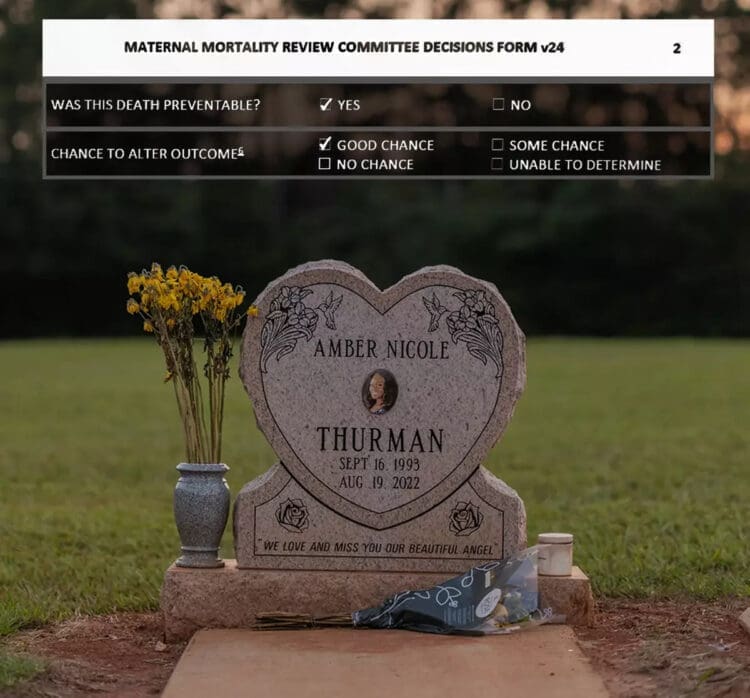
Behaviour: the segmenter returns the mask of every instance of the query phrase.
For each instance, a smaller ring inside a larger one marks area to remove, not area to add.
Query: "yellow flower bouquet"
[[[150,270],[129,274],[127,284],[130,298],[127,302],[127,313],[142,317],[144,331],[153,335],[164,354],[166,365],[165,381],[173,384],[185,436],[186,458],[189,463],[220,463],[225,390],[225,383],[230,374],[229,366],[236,332],[245,315],[239,310],[245,299],[245,292],[241,287],[221,282],[217,277],[204,277],[184,267],[169,267],[165,273],[160,265],[154,263]],[[205,358],[201,379],[194,352],[196,339],[202,339]],[[257,309],[251,306],[246,314],[253,316],[257,314]],[[207,400],[204,395],[203,382],[206,388]]]

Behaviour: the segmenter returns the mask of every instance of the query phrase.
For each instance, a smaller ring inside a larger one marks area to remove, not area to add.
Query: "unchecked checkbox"
[[[491,142],[491,150],[498,152],[504,150],[504,138],[493,138]]]
[[[318,165],[318,169],[321,171],[327,171],[331,169],[331,158],[327,157],[319,158]]]
[[[331,107],[333,100],[333,98],[321,98],[320,101],[320,110],[323,111],[329,111]]]
[[[503,111],[505,108],[505,98],[493,98],[492,107],[493,111]]]
[[[491,158],[491,170],[496,171],[503,171],[504,167],[504,158]]]
[[[319,150],[324,152],[330,150],[331,148],[332,137],[328,137],[319,139]]]

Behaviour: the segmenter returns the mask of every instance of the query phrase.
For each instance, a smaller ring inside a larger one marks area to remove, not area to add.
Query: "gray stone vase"
[[[178,567],[201,568],[212,568],[223,567],[224,563],[218,556],[220,543],[228,518],[230,503],[230,491],[224,475],[230,468],[224,464],[198,464],[182,463],[176,467],[181,475],[174,490],[174,516],[180,538],[182,555],[176,562]]]

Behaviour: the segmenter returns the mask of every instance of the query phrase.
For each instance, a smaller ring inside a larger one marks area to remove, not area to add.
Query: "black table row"
[[[154,83],[80,84],[46,83],[46,123],[48,128],[91,127],[117,128],[128,127],[366,127],[370,128],[553,127],[640,127],[694,128],[711,126],[711,82],[684,84],[582,84],[541,83],[527,84],[474,83],[358,84],[290,84],[200,83],[160,84]]]
[[[704,131],[642,132],[582,131],[422,131],[385,133],[381,131],[331,132],[316,131],[188,132],[49,132],[46,145],[46,174],[50,177],[135,177],[304,177],[403,176],[414,177],[519,177],[532,176],[705,177],[711,174],[711,133]]]

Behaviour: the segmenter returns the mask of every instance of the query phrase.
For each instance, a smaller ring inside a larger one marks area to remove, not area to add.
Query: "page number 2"
[[[673,44],[673,53],[676,54],[681,54],[681,43],[677,42]]]

